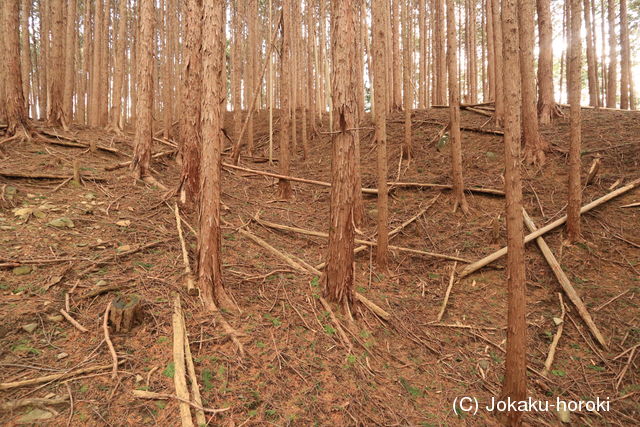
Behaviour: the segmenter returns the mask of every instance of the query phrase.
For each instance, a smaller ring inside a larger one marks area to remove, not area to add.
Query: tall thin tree
[[[571,4],[570,15],[570,29],[569,74],[570,133],[568,191],[567,222],[567,237],[570,242],[576,241],[580,235],[580,211],[582,196],[580,175],[581,167],[581,157],[580,153],[581,141],[581,88],[580,79],[582,68],[581,54],[582,46],[580,34],[581,22],[581,0],[570,0]]]
[[[332,98],[334,106],[333,111],[335,128],[332,145],[332,184],[331,191],[329,239],[326,268],[324,276],[324,294],[329,301],[337,303],[346,314],[350,314],[350,308],[354,300],[354,236],[355,184],[358,172],[356,161],[356,130],[357,126],[356,75],[353,65],[355,54],[354,44],[356,17],[354,2],[336,1],[332,3],[331,35],[332,71]]]
[[[526,312],[522,190],[520,170],[521,158],[520,147],[521,125],[521,86],[519,60],[519,38],[517,14],[518,0],[503,0],[502,5],[503,54],[504,62],[503,78],[504,96],[504,132],[507,241],[508,248],[507,259],[507,337],[504,381],[501,393],[501,399],[509,398],[513,401],[521,401],[525,399],[527,390],[526,353]],[[510,412],[505,414],[508,425],[519,425],[523,412]]]

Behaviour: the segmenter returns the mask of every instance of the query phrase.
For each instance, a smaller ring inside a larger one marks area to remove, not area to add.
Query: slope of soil
[[[70,181],[0,177],[0,382],[18,381],[82,367],[111,364],[111,356],[103,341],[102,316],[108,302],[116,295],[138,294],[143,300],[143,320],[130,334],[110,334],[122,364],[116,379],[110,377],[110,368],[60,381],[0,391],[1,401],[52,394],[73,397],[73,413],[68,402],[44,411],[52,416],[38,425],[110,425],[177,425],[178,402],[138,400],[130,394],[134,388],[174,394],[171,321],[173,293],[181,293],[193,355],[205,407],[230,409],[210,419],[212,425],[492,425],[496,418],[482,410],[475,416],[451,410],[455,397],[471,396],[486,404],[500,392],[504,360],[506,304],[504,258],[454,284],[442,323],[434,326],[453,267],[453,261],[394,251],[389,276],[376,275],[368,249],[356,257],[356,289],[393,315],[384,323],[363,307],[348,334],[354,348],[346,350],[320,300],[319,278],[296,271],[236,231],[243,226],[278,249],[316,265],[324,261],[327,239],[272,230],[250,221],[256,216],[280,224],[327,232],[329,193],[326,188],[294,183],[294,200],[278,201],[275,179],[239,171],[223,171],[223,268],[225,285],[243,312],[223,315],[242,334],[246,354],[243,358],[199,300],[184,291],[182,258],[169,194],[133,181],[127,168],[107,172],[104,168],[129,159],[132,139],[78,127],[65,136],[85,145],[92,140],[119,151],[115,153],[36,142],[9,143],[0,154],[0,171],[71,176],[73,159],[78,159],[83,176],[106,178],[77,185]],[[563,228],[544,236],[608,342],[608,349],[600,348],[566,297],[567,313],[553,368],[546,379],[531,371],[529,389],[534,399],[612,400],[610,412],[571,414],[572,423],[592,425],[632,425],[640,423],[640,317],[640,209],[620,207],[640,200],[637,188],[583,216],[583,241],[573,246],[563,246]],[[505,245],[504,198],[469,193],[470,215],[454,212],[449,191],[396,189],[390,199],[390,224],[394,228],[432,202],[427,212],[390,241],[394,245],[477,260]],[[640,113],[583,111],[583,179],[596,155],[601,157],[600,173],[584,192],[584,203],[606,194],[614,183],[638,179],[640,167]],[[446,184],[450,182],[450,147],[445,138],[435,138],[447,119],[446,109],[414,112],[415,159],[408,166],[398,160],[403,133],[402,114],[389,118],[389,179]],[[553,147],[543,168],[523,167],[525,207],[539,227],[563,215],[566,201],[568,121],[560,120],[542,132]],[[541,372],[560,314],[559,285],[535,244],[527,245],[529,367]],[[465,184],[501,189],[503,168],[501,136],[463,131]],[[297,144],[291,175],[330,181],[330,140],[326,122],[312,142],[309,159],[300,161],[301,143]],[[362,186],[375,187],[376,154],[369,122],[361,132]],[[257,160],[241,159],[244,167],[277,172],[277,167],[261,161],[268,153],[267,116],[259,115],[256,125]],[[157,178],[168,187],[175,186],[180,169],[168,156],[152,163]],[[366,221],[362,238],[375,239],[375,198],[365,197]],[[524,419],[532,425],[557,425],[555,412],[528,413]],[[58,316],[69,292],[70,314],[89,331],[83,333]],[[12,426],[33,407],[0,412],[1,422]],[[480,127],[487,117],[463,110],[463,126]],[[187,226],[185,234],[193,266],[196,237]],[[115,290],[87,297],[100,286],[117,286]],[[197,216],[185,211],[186,223],[196,226]],[[126,256],[126,252],[154,242],[158,244]],[[154,151],[172,150],[159,142]]]

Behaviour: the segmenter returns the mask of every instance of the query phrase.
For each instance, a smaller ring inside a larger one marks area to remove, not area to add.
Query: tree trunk
[[[539,41],[539,46],[538,69],[537,73],[538,79],[538,113],[541,126],[551,124],[551,120],[555,115],[555,105],[553,91],[553,77],[552,24],[550,6],[550,0],[537,0],[536,4],[537,6]]]
[[[63,49],[64,33],[63,8],[63,4],[62,0],[52,0],[51,5],[51,29],[52,39],[51,62],[54,64],[50,74],[51,78],[51,96],[48,115],[48,121],[51,126],[61,126],[66,123],[63,114],[64,65],[64,53]]]
[[[464,188],[462,170],[462,157],[460,123],[460,93],[458,76],[457,61],[456,22],[454,0],[446,0],[447,48],[448,81],[449,91],[450,132],[451,146],[453,190],[454,196],[454,206],[453,211],[455,212],[459,206],[466,215],[469,211],[468,206],[464,192]]]
[[[469,82],[469,101],[473,104],[478,102],[478,80],[476,38],[476,0],[468,0],[468,10],[469,14],[468,18],[469,26],[468,31],[469,35],[468,40],[468,67],[467,71]]]
[[[92,70],[90,74],[91,87],[90,94],[90,98],[88,102],[89,110],[89,125],[93,127],[98,127],[100,123],[100,105],[103,101],[100,97],[100,68],[101,64],[100,57],[102,49],[102,31],[104,16],[103,0],[97,0],[95,4],[94,23],[93,27],[92,50],[93,55],[92,62]],[[141,42],[140,37],[137,42]],[[138,111],[136,107],[136,112]]]
[[[402,20],[404,25],[403,32],[403,65],[404,69],[403,76],[404,108],[404,138],[402,148],[402,157],[410,161],[412,157],[412,124],[411,117],[413,105],[412,70],[413,53],[411,29],[410,8],[408,0],[404,0],[402,7]]]
[[[202,32],[202,102],[201,107],[202,115],[201,122],[202,138],[200,187],[199,232],[199,246],[198,281],[201,294],[208,309],[216,310],[218,306],[227,309],[235,307],[224,290],[221,268],[221,240],[220,217],[221,179],[221,150],[223,141],[221,99],[223,99],[223,82],[226,82],[222,65],[225,40],[222,25],[223,1],[204,1],[202,13],[202,28],[207,30]]]
[[[125,72],[125,52],[127,21],[127,0],[119,0],[118,38],[115,41],[116,58],[115,59],[115,73],[113,82],[112,97],[111,129],[119,133],[123,130],[123,112],[122,105],[124,76]]]
[[[75,55],[76,51],[75,47],[76,35],[78,28],[76,24],[77,17],[77,4],[76,0],[69,0],[67,3],[65,44],[64,67],[64,84],[63,107],[63,123],[65,127],[73,121],[73,108],[74,88],[76,69]]]
[[[435,103],[441,105],[446,102],[446,79],[445,40],[444,32],[445,22],[445,12],[444,4],[445,0],[435,0],[435,59],[434,63],[436,80],[435,89]]]
[[[608,0],[608,22],[609,26],[608,30],[609,40],[609,62],[607,88],[607,102],[606,104],[608,108],[615,108],[616,104],[617,90],[616,91],[617,81],[617,44],[615,26],[615,19],[616,15],[615,4],[615,0]]]
[[[138,40],[139,51],[138,64],[137,88],[138,92],[133,159],[131,166],[136,178],[141,179],[149,176],[149,167],[151,152],[153,133],[152,127],[153,123],[154,87],[153,75],[154,43],[155,9],[153,0],[140,0],[140,36]],[[98,50],[102,48],[97,45]]]
[[[428,79],[427,62],[427,19],[426,0],[419,0],[419,32],[420,36],[419,43],[419,85],[418,108],[421,109],[427,108]]]
[[[347,315],[351,312],[350,308],[354,300],[354,257],[353,253],[354,236],[355,183],[357,178],[356,149],[357,142],[355,129],[358,125],[356,109],[356,77],[353,65],[355,54],[354,40],[356,19],[355,8],[352,2],[332,2],[331,40],[332,44],[332,94],[335,131],[333,135],[332,164],[332,182],[331,193],[329,238],[326,268],[324,278],[324,294],[328,300],[341,306]]]
[[[392,97],[393,104],[392,108],[397,111],[402,111],[402,86],[403,82],[402,71],[402,57],[400,53],[400,3],[402,0],[392,0],[392,33],[393,75],[393,84],[392,89],[393,99]]]
[[[486,102],[495,100],[496,81],[495,70],[495,48],[493,30],[493,25],[492,0],[484,0],[486,5],[484,16],[486,16],[487,62],[488,93],[488,98],[486,95],[484,101]]]
[[[627,0],[620,0],[620,32],[621,54],[621,84],[620,109],[629,109],[630,105],[630,85],[631,63],[631,59],[629,35],[629,26],[627,12]]]
[[[188,0],[186,4],[185,22],[186,26],[185,45],[185,64],[183,80],[184,87],[182,93],[182,113],[180,117],[180,136],[181,142],[180,147],[182,162],[180,185],[180,198],[182,203],[190,203],[194,206],[199,206],[200,164],[200,150],[202,143],[202,136],[200,130],[202,81],[202,60],[201,56],[202,36],[201,22],[202,18],[202,0]]]
[[[494,42],[494,69],[496,86],[495,84],[495,111],[494,118],[497,126],[501,126],[503,121],[504,113],[503,80],[503,40],[500,8],[501,2],[498,0],[490,0],[492,3],[492,15]]]
[[[590,105],[595,107],[599,105],[598,99],[596,54],[594,38],[592,27],[592,18],[590,6],[590,0],[584,0],[584,14],[586,33],[586,50],[588,73],[588,82]]]
[[[375,117],[374,121],[375,132],[374,136],[377,149],[377,186],[378,190],[377,207],[377,236],[376,259],[378,271],[384,274],[388,271],[388,198],[387,175],[388,171],[387,162],[386,111],[387,102],[385,97],[386,79],[386,66],[385,59],[386,45],[384,9],[384,0],[372,0],[372,43],[373,83],[375,95]]]
[[[279,148],[280,152],[279,166],[281,175],[289,175],[290,151],[289,145],[291,122],[290,99],[289,74],[291,67],[291,56],[290,52],[291,38],[290,30],[291,26],[291,0],[282,0],[282,36],[280,90],[281,110],[281,115],[280,119],[281,123],[280,140]],[[278,185],[280,198],[287,200],[291,198],[292,194],[291,183],[286,180],[279,180]]]
[[[572,243],[579,238],[580,233],[581,183],[580,177],[581,167],[580,149],[581,145],[581,109],[580,105],[581,93],[581,70],[582,72],[580,31],[581,25],[581,0],[571,0],[570,24],[571,32],[569,58],[569,89],[570,119],[570,142],[568,164],[569,168],[568,189],[567,224],[568,240]]]
[[[526,317],[524,247],[522,201],[522,185],[520,173],[521,156],[520,151],[520,122],[521,104],[520,71],[518,63],[519,51],[519,43],[517,13],[518,0],[502,0],[502,23],[504,42],[503,48],[504,68],[503,78],[504,92],[504,130],[506,213],[508,250],[507,259],[507,335],[505,369],[505,375],[500,399],[509,398],[513,401],[521,401],[525,399],[527,392],[526,359]],[[505,414],[508,425],[519,425],[523,412],[510,412]]]
[[[539,131],[538,118],[536,108],[536,84],[534,72],[534,59],[533,55],[534,43],[534,0],[520,0],[519,19],[520,64],[521,78],[522,102],[522,125],[524,144],[524,158],[526,163],[538,165],[542,165],[545,160],[545,150],[549,147],[541,137]]]
[[[3,101],[5,105],[7,124],[6,134],[9,136],[17,135],[21,137],[29,137],[30,130],[25,103],[21,78],[20,61],[20,49],[19,26],[15,24],[19,21],[19,0],[4,0],[2,7],[3,15],[4,47],[5,57],[3,61],[4,65],[4,77],[5,97]]]
[[[28,116],[30,103],[29,98],[30,94],[31,62],[30,40],[29,27],[29,20],[31,9],[31,0],[22,0],[21,6],[20,17],[21,45],[21,63],[22,83],[23,95],[25,102],[25,108]]]

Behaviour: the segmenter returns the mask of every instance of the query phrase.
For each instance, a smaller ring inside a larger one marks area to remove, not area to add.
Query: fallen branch
[[[629,208],[640,207],[640,202],[637,202],[626,205],[620,207],[622,208]]]
[[[180,300],[180,296],[176,295],[174,301],[174,311],[172,316],[173,336],[173,358],[175,370],[174,375],[174,382],[176,395],[180,401],[179,407],[182,426],[193,426],[193,423],[189,406],[189,392],[187,386],[185,360],[185,346],[184,337],[186,328],[184,324]]]
[[[118,359],[112,342],[110,338],[108,324],[109,314],[111,307],[111,301],[109,301],[105,310],[103,320],[103,327],[104,337],[110,352],[113,360],[112,367],[112,376],[111,374],[112,379],[116,377],[117,373],[118,365]]]
[[[64,317],[70,323],[76,328],[82,332],[88,332],[88,330],[78,322],[74,319],[72,317],[68,312],[63,309],[60,309],[60,312]]]
[[[90,147],[89,145],[77,142],[76,140],[71,138],[49,133],[42,131],[40,131],[41,134],[49,136],[56,138],[62,138],[68,141],[63,141],[59,139],[40,138],[41,141],[51,144],[69,147],[89,149]],[[100,145],[96,145],[96,149],[103,151],[113,154],[125,156],[122,152],[114,148],[104,146]]]
[[[153,392],[142,390],[132,390],[132,394],[137,398],[154,400],[162,400],[175,399],[186,404],[204,412],[209,413],[215,414],[227,411],[231,408],[229,407],[219,409],[215,409],[203,407],[195,403],[188,400],[185,400],[177,396],[169,394],[165,394]]]
[[[194,403],[198,406],[195,411],[196,423],[199,427],[207,424],[203,409],[202,408],[202,400],[197,380],[194,363],[191,352],[186,326],[183,318],[185,353],[185,357],[187,364],[187,370],[191,386],[191,391]]]
[[[605,203],[610,200],[635,188],[640,184],[640,179],[636,179],[628,184],[597,199],[582,207],[579,213],[583,214]],[[500,258],[506,254],[508,249],[507,246],[467,266],[460,272],[459,277],[461,279]],[[525,244],[541,236],[565,223],[567,219],[566,215],[557,220],[539,229],[535,232],[531,233],[524,238]]]
[[[131,165],[132,161],[127,161],[125,162],[117,163],[117,164],[110,166],[105,167],[104,170],[107,171],[111,171],[116,170],[122,168],[128,167]],[[157,159],[166,156],[171,155],[176,153],[175,149],[170,151],[160,152],[152,155],[151,158],[153,159]]]
[[[89,291],[80,297],[81,299],[85,299],[94,297],[108,292],[113,291],[119,290],[126,286],[121,284],[115,284],[113,285],[99,286]]]
[[[29,265],[46,264],[66,262],[84,260],[86,259],[80,258],[71,257],[69,258],[45,259],[20,260],[9,260],[5,262],[0,263],[0,268],[8,268],[17,267],[23,265]]]
[[[64,379],[87,373],[103,370],[110,368],[113,365],[101,365],[82,368],[74,371],[60,373],[24,380],[5,383],[0,383],[0,390],[6,390],[21,387],[39,384],[57,380]]]
[[[12,411],[19,408],[27,406],[37,406],[37,407],[58,405],[65,403],[69,400],[69,396],[65,395],[66,396],[47,398],[28,398],[18,399],[11,401],[7,401],[0,404],[0,411]]]
[[[448,189],[452,189],[454,185],[444,184],[425,183],[409,182],[390,182],[386,183],[391,187],[401,188],[425,188]],[[470,192],[500,196],[504,196],[505,195],[504,191],[496,189],[480,187],[468,187],[463,190]],[[390,187],[389,191],[393,190]]]
[[[327,182],[284,175],[237,166],[223,162],[222,164],[225,168],[238,170],[253,174],[262,175],[284,180],[309,184],[330,188],[332,183]],[[387,184],[391,187],[404,187],[427,188],[448,189],[452,189],[453,185],[443,184],[404,182],[388,182]],[[465,189],[465,191],[503,196],[504,196],[504,192],[500,190],[480,187],[470,187]],[[361,188],[362,192],[366,194],[378,195],[378,190],[374,188]]]
[[[457,261],[455,261],[451,273],[449,282],[445,295],[440,311],[437,317],[437,322],[441,321],[445,311],[450,295],[454,282],[455,271],[457,265]]]
[[[0,175],[7,178],[22,179],[32,179],[55,180],[66,180],[73,179],[73,175],[60,175],[50,174],[30,173],[26,173],[7,171],[0,171]],[[98,182],[103,182],[107,180],[106,178],[92,175],[82,175],[82,179],[92,180]]]
[[[257,244],[267,250],[275,256],[283,261],[296,270],[304,273],[308,273],[320,276],[321,272],[320,269],[314,267],[299,259],[294,259],[294,256],[286,253],[275,248],[257,236],[243,229],[237,229],[241,234],[249,238]],[[361,302],[375,314],[386,320],[390,319],[390,314],[356,291],[355,293],[356,298]]]
[[[325,238],[329,237],[328,233],[283,225],[263,220],[257,217],[253,220],[262,225],[274,229],[293,232],[299,234],[308,235]],[[389,245],[388,249],[420,255],[428,256],[437,258],[446,259],[469,263],[470,261],[462,258],[419,250],[397,246]],[[377,246],[377,242],[358,239],[354,239],[355,243],[356,243],[368,246]],[[314,267],[319,271],[321,268]]]
[[[562,294],[558,293],[560,303],[561,311],[560,322],[558,325],[557,330],[553,338],[552,342],[550,346],[548,355],[545,362],[544,368],[542,371],[542,375],[546,377],[552,366],[557,346],[563,332],[565,312],[564,304]]]
[[[174,203],[174,212],[176,219],[176,224],[181,247],[182,254],[185,273],[185,286],[189,295],[196,296],[199,294],[199,290],[194,284],[194,279],[192,271],[190,265],[188,257],[188,253],[186,247],[181,224],[181,220],[179,210],[177,203]]]
[[[340,338],[347,349],[349,353],[353,347],[351,342],[346,334],[343,329],[335,315],[329,303],[323,297],[319,297],[320,301],[324,308],[328,313],[330,318],[336,329]]]
[[[579,314],[591,332],[603,348],[607,347],[606,341],[595,324],[582,300],[571,284],[568,278],[550,249],[542,237],[537,237],[536,241],[547,262],[554,273],[559,283],[571,301],[576,307]],[[523,218],[527,227],[532,233],[537,231],[537,227],[523,208]]]

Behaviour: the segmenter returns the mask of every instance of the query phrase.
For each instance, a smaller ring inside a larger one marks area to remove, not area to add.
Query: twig
[[[181,224],[181,220],[179,210],[177,203],[174,203],[174,210],[176,221],[176,225],[181,246],[183,261],[185,272],[185,285],[187,289],[188,294],[196,297],[199,293],[199,289],[194,285],[194,279],[192,271],[189,262],[188,254],[184,238]]]
[[[69,313],[63,309],[60,309],[60,312],[65,318],[70,323],[76,328],[82,332],[88,332],[88,330],[78,322],[74,319],[73,319]],[[64,294],[67,295],[69,294]]]
[[[456,269],[457,263],[457,261],[455,261],[452,269],[448,286],[445,295],[440,311],[437,317],[437,322],[441,321],[445,311],[450,295],[454,282],[454,277]]]
[[[113,366],[111,365],[99,365],[95,366],[82,368],[72,371],[55,374],[24,380],[4,383],[0,383],[0,390],[6,390],[26,386],[44,383],[61,379],[64,379],[87,373],[106,369]]]
[[[6,401],[0,404],[0,411],[12,411],[19,408],[27,406],[49,406],[56,405],[64,403],[68,400],[68,396],[64,396],[56,397],[55,396],[51,398],[26,398],[9,401]]]
[[[329,303],[321,296],[319,299],[324,308],[328,313],[330,318],[336,329],[340,338],[347,349],[349,353],[353,347],[353,346],[343,329],[335,315]]]
[[[187,386],[185,360],[185,343],[184,337],[185,329],[179,294],[174,298],[174,311],[172,316],[173,334],[173,358],[175,370],[174,377],[174,382],[176,395],[182,403],[179,404],[180,412],[180,417],[182,426],[193,426],[189,404],[189,392]]]
[[[110,300],[105,311],[103,321],[103,329],[104,333],[105,341],[106,342],[110,352],[113,360],[112,367],[112,376],[111,374],[112,379],[116,377],[117,373],[118,365],[118,359],[113,345],[110,338],[109,334],[108,323],[108,319],[111,306],[111,302]]]
[[[627,289],[627,290],[612,298],[607,301],[594,309],[593,311],[596,312],[600,311],[603,308],[616,300],[630,292],[633,289]]]
[[[69,416],[67,422],[67,427],[70,427],[74,412],[74,403],[71,388],[68,382],[66,382],[65,385],[66,386],[70,402],[70,411]]]
[[[181,313],[183,330],[184,334],[184,343],[185,357],[187,364],[187,370],[191,386],[191,391],[194,403],[200,407],[202,407],[202,400],[197,380],[197,377],[194,364],[191,353],[189,340],[182,312]],[[195,414],[197,426],[206,425],[206,418],[202,409],[196,408]]]
[[[553,338],[552,342],[550,346],[548,355],[545,362],[544,368],[542,371],[542,375],[546,377],[552,366],[554,359],[558,343],[562,335],[563,331],[565,313],[565,309],[563,299],[561,293],[558,293],[560,304],[561,309],[560,322],[558,325],[557,330]]]

